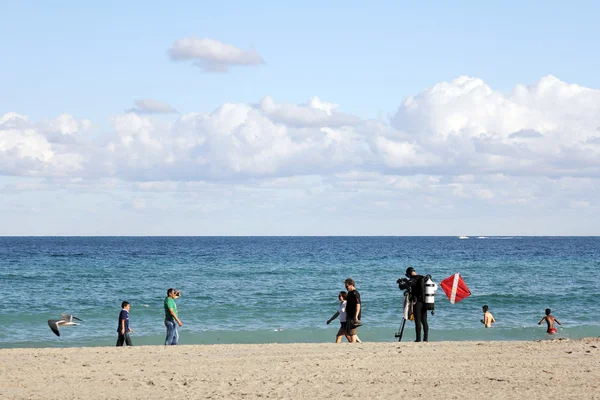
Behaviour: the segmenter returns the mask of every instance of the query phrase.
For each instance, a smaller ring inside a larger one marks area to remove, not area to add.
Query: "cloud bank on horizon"
[[[339,106],[314,97],[302,104],[279,104],[268,95],[256,104],[224,104],[211,112],[186,112],[171,122],[144,114],[177,112],[170,105],[149,99],[135,102],[138,112],[127,112],[113,117],[111,134],[94,137],[86,135],[92,122],[64,114],[51,121],[31,121],[25,116],[10,112],[0,116],[0,175],[87,178],[112,177],[128,181],[199,181],[244,180],[312,175],[333,176],[350,172],[402,176],[430,175],[447,177],[468,175],[479,177],[498,175],[553,178],[566,177],[598,178],[600,174],[600,114],[595,112],[600,106],[600,91],[563,82],[552,76],[547,76],[529,86],[518,85],[508,94],[496,92],[480,79],[463,76],[436,85],[404,100],[389,122],[366,120],[339,111]]]

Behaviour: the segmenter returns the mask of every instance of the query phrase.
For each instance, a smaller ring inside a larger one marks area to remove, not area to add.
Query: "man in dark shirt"
[[[126,301],[122,301],[122,309],[119,316],[118,326],[117,330],[118,334],[118,338],[116,346],[123,346],[124,342],[128,346],[133,346],[128,332],[134,332],[129,326],[129,316],[130,304]]]
[[[360,322],[361,314],[361,304],[360,293],[355,288],[355,283],[353,279],[349,278],[345,280],[345,286],[348,292],[347,296],[346,311],[347,322],[346,329],[346,337],[350,343],[357,343],[357,328],[363,324]]]

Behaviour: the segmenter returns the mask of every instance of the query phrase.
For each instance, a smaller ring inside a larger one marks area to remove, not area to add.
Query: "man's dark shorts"
[[[346,334],[350,336],[353,336],[357,334],[357,330],[359,326],[353,324],[352,322],[348,321],[347,320],[346,330]]]

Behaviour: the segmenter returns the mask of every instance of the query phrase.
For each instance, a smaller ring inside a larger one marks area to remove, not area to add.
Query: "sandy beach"
[[[600,399],[600,337],[580,340],[551,340],[532,342],[461,342],[336,344],[303,344],[156,346],[121,348],[104,347],[53,349],[0,349],[0,399],[160,399],[171,397],[181,399],[217,398],[238,399],[270,398],[313,399],[348,397],[365,399],[382,398],[481,398],[508,399],[526,398],[545,399]]]

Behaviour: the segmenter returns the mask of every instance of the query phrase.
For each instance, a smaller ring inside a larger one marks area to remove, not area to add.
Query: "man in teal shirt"
[[[167,292],[167,296],[164,301],[165,317],[165,321],[164,321],[167,331],[165,345],[176,345],[178,341],[178,335],[177,324],[180,328],[182,326],[182,322],[178,319],[177,306],[175,300],[176,298],[180,297],[180,291],[172,288],[169,288]]]

